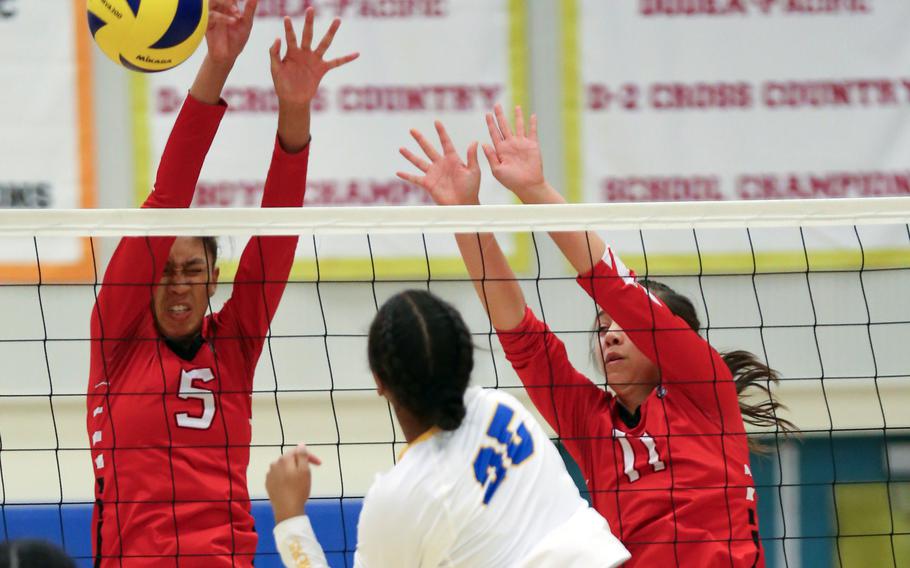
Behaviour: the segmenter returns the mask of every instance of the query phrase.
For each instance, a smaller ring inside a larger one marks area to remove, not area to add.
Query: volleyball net
[[[366,358],[366,332],[373,315],[386,298],[405,288],[429,289],[458,307],[475,337],[474,384],[506,390],[532,406],[503,353],[458,256],[453,233],[497,232],[531,307],[566,344],[572,364],[598,384],[606,384],[590,354],[595,306],[577,285],[568,265],[544,232],[596,229],[640,277],[660,280],[693,300],[708,340],[717,350],[746,349],[782,374],[772,391],[787,408],[784,414],[803,434],[789,439],[772,430],[755,430],[770,452],[752,457],[763,540],[770,566],[825,566],[900,565],[910,556],[910,329],[910,199],[469,207],[22,211],[0,211],[0,247],[20,255],[16,268],[4,274],[0,288],[0,508],[0,539],[39,535],[61,543],[83,563],[91,556],[88,521],[94,480],[85,420],[91,309],[101,285],[107,259],[121,236],[219,236],[221,283],[210,307],[216,312],[230,295],[240,252],[252,235],[300,235],[297,259],[259,359],[254,382],[252,438],[248,478],[260,540],[257,566],[280,565],[271,538],[263,481],[270,461],[303,440],[324,462],[314,473],[314,523],[334,565],[345,566],[356,544],[357,505],[377,473],[392,466],[405,441],[385,400],[377,396]],[[49,267],[74,250],[92,267],[87,278],[61,277]]]

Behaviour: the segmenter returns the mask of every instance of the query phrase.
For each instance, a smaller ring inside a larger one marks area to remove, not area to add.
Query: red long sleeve
[[[729,407],[730,413],[737,416],[739,412],[735,388],[730,371],[718,353],[697,333],[663,303],[636,282],[634,273],[626,268],[612,250],[608,248],[604,259],[594,266],[590,273],[579,275],[577,282],[613,320],[617,322],[637,348],[660,368],[662,382],[674,384],[697,404],[702,411],[717,415],[721,407]]]
[[[241,339],[251,365],[255,365],[261,350],[263,342],[286,286],[297,248],[298,236],[282,236],[252,237],[242,254],[231,297],[217,316],[219,324]],[[309,144],[299,153],[291,154],[284,151],[276,139],[272,160],[262,199],[262,207],[298,207],[303,204],[309,151]],[[252,379],[252,368],[248,376]]]
[[[121,240],[108,265],[92,316],[91,331],[93,338],[122,339],[134,336],[142,317],[148,314],[154,285],[160,280],[174,237],[126,237]],[[190,205],[202,166],[226,109],[224,104],[206,105],[188,96],[175,122],[160,162],[154,190],[143,204],[143,208],[184,208]]]
[[[610,425],[601,420],[593,421],[591,416],[600,415],[609,423],[611,395],[595,385],[586,377],[574,368],[568,358],[564,343],[541,321],[535,316],[530,308],[526,308],[525,316],[519,326],[512,330],[498,330],[497,334],[507,357],[524,385],[534,405],[562,439],[578,462],[585,453],[582,449],[592,440],[610,431]]]

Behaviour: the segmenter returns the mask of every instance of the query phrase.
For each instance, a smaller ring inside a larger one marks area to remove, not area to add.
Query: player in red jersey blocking
[[[528,308],[521,290],[494,236],[488,233],[455,235],[461,254],[508,357],[535,405],[561,438],[583,472],[595,506],[632,554],[629,566],[739,567],[764,565],[743,415],[753,424],[793,427],[775,416],[779,405],[769,396],[764,403],[751,406],[739,403],[738,392],[760,380],[776,380],[776,373],[742,350],[723,357],[698,335],[698,322],[692,302],[661,284],[642,285],[595,233],[578,232],[551,233],[552,238],[579,273],[578,282],[600,307],[598,357],[603,363],[610,391],[603,391],[570,364],[563,344]],[[513,134],[500,108],[486,118],[493,144],[483,147],[495,177],[526,203],[564,203],[563,199],[544,179],[534,115],[526,134],[519,108]],[[403,148],[400,152],[425,175],[398,172],[400,177],[423,187],[439,205],[477,205],[480,174],[476,156],[477,142],[469,146],[466,164],[461,161],[441,123],[436,124],[443,150],[440,154],[419,132],[411,131],[429,161]]]
[[[218,280],[215,239],[192,237],[122,238],[107,269],[91,318],[91,362],[87,402],[87,424],[96,482],[92,540],[96,566],[175,566],[188,567],[251,566],[257,544],[246,481],[251,435],[251,395],[254,371],[293,262],[298,237],[251,238],[241,258],[231,297],[218,313],[205,315]],[[143,208],[184,208],[190,205],[202,164],[227,106],[219,97],[231,68],[249,38],[257,1],[247,0],[241,9],[235,0],[212,0],[207,54],[172,131],[159,166],[155,187]],[[277,135],[261,207],[301,207],[304,196],[310,135],[310,104],[325,73],[356,58],[356,53],[332,61],[323,58],[340,23],[337,18],[316,48],[312,49],[313,9],[309,9],[300,43],[289,19],[285,19],[286,53],[282,58],[280,39],[270,48],[272,77],[279,103]]]

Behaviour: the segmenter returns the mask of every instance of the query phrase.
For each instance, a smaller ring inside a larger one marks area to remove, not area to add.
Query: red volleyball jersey
[[[87,402],[87,426],[96,481],[92,548],[101,566],[177,566],[186,567],[251,566],[257,540],[250,509],[246,477],[251,436],[251,395],[254,370],[293,261],[298,237],[267,237],[251,239],[241,258],[231,296],[220,312],[205,317],[202,332],[203,343],[190,361],[177,356],[158,333],[151,310],[153,286],[159,282],[174,239],[167,237],[128,237],[121,240],[107,268],[91,319],[91,362]],[[189,207],[203,162],[225,110],[225,105],[205,105],[188,96],[175,124],[159,166],[155,188],[143,207]],[[286,154],[276,142],[261,206],[301,206],[304,195],[308,148],[295,155]]]
[[[635,281],[635,277],[608,248],[605,258],[588,274],[578,276],[578,282],[621,327],[637,348],[659,366],[662,381],[642,405],[639,423],[631,429],[620,418],[618,400],[577,371],[569,361],[563,344],[529,309],[517,329],[497,332],[505,351],[537,408],[558,434],[583,473],[596,510],[608,520],[613,531],[633,555],[627,566],[743,567],[764,566],[764,554],[759,540],[754,483],[751,475],[746,435],[732,375],[716,350]]]

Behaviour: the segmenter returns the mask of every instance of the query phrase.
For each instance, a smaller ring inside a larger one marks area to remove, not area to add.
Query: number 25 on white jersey
[[[488,504],[499,487],[506,477],[509,467],[520,464],[532,455],[534,450],[533,440],[524,423],[519,422],[515,431],[509,428],[515,413],[513,409],[501,402],[496,409],[486,433],[485,442],[491,444],[481,448],[478,452],[473,463],[475,478],[485,489],[483,503]]]

